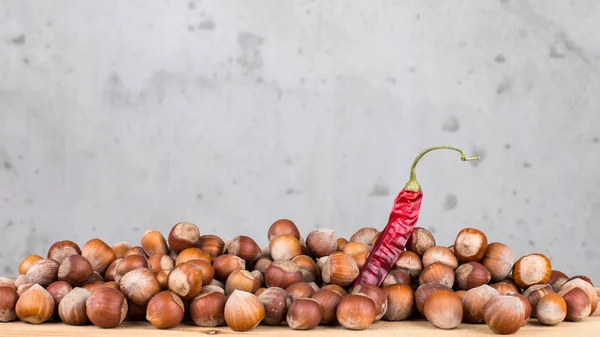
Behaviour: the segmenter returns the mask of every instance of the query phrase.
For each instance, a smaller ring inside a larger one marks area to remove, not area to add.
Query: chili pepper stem
[[[436,147],[431,147],[424,150],[416,157],[411,167],[410,178],[406,185],[404,189],[408,191],[416,192],[421,190],[421,186],[416,179],[416,167],[420,159],[426,154],[431,151],[436,150],[445,149],[457,151],[461,154],[461,161],[468,161],[479,160],[480,158],[479,156],[473,157],[466,157],[466,154],[462,150],[455,147],[449,146],[434,146]]]

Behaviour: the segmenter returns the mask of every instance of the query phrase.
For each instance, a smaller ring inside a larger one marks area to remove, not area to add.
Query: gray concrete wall
[[[296,221],[304,234],[315,228],[332,228],[347,238],[360,226],[384,227],[394,195],[404,186],[413,157],[424,147],[441,144],[455,145],[484,158],[480,163],[462,164],[455,152],[431,154],[420,163],[419,175],[425,194],[420,224],[434,231],[440,244],[450,245],[459,229],[470,225],[485,230],[490,240],[508,243],[520,255],[535,252],[547,253],[558,270],[589,275],[600,282],[600,178],[597,171],[600,164],[600,3],[596,1],[366,1],[362,2],[302,1],[0,1],[0,274],[15,274],[18,263],[27,253],[45,254],[51,242],[69,238],[80,243],[97,236],[110,243],[127,240],[138,244],[145,227],[167,232],[176,221],[194,221],[204,233],[215,233],[226,238],[245,233],[266,242],[266,229],[276,218],[287,217]]]

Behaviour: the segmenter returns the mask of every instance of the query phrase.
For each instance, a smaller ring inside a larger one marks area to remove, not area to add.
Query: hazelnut
[[[290,260],[295,257],[301,255],[302,249],[299,241],[295,237],[288,235],[279,235],[272,238],[269,244],[269,248],[271,255],[274,260]]]
[[[201,327],[215,327],[225,323],[224,314],[226,299],[222,289],[214,286],[204,286],[202,289],[200,294],[192,300],[189,307],[190,317],[195,324]]]
[[[148,269],[149,265],[148,261],[145,256],[136,255],[132,255],[123,258],[120,263],[116,266],[114,278],[115,282],[120,282],[122,276],[133,270],[140,269]]]
[[[116,259],[120,259],[124,257],[127,252],[132,248],[131,244],[127,242],[118,242],[111,247],[115,253]]]
[[[469,262],[459,266],[455,271],[455,278],[458,288],[464,290],[468,290],[488,283],[491,279],[491,275],[489,271],[481,264],[477,262]]]
[[[265,308],[260,300],[256,296],[251,293],[235,290],[229,297],[225,305],[224,312],[225,321],[230,328],[235,331],[247,331],[252,329],[258,325],[262,321],[265,316]]]
[[[441,329],[454,329],[459,325],[463,317],[463,308],[461,300],[458,295],[454,294],[452,291],[442,290],[438,290],[430,295],[424,304],[424,314],[427,320],[435,326]]]
[[[293,301],[289,307],[286,317],[287,322],[290,327],[295,330],[307,330],[315,328],[321,321],[323,315],[323,311],[318,301],[310,298],[300,298]]]
[[[185,300],[193,299],[195,297],[200,293],[202,285],[202,268],[194,263],[186,262],[179,265],[168,274],[168,289]]]
[[[254,269],[264,274],[268,268],[269,266],[273,261],[271,258],[267,257],[261,257],[257,259],[254,264]]]
[[[262,282],[248,271],[246,270],[237,270],[232,272],[227,279],[225,286],[225,294],[229,295],[235,290],[239,290],[254,293],[261,286]]]
[[[155,254],[149,258],[148,261],[148,266],[153,272],[157,273],[163,270],[167,270],[169,271],[175,268],[175,261],[168,256],[169,255],[161,254]]]
[[[0,277],[0,287],[8,287],[14,290],[18,289],[17,288],[17,286],[15,284],[15,280],[10,279],[5,277]]]
[[[575,322],[582,320],[590,315],[591,311],[591,307],[590,300],[586,292],[579,288],[573,288],[564,292],[560,292],[559,295],[563,296],[567,307],[567,311],[566,320]]]
[[[348,255],[353,257],[354,256],[360,254],[364,252],[370,252],[372,248],[369,246],[365,244],[358,242],[348,242],[350,243],[346,244],[342,252]]]
[[[349,293],[343,288],[339,286],[334,284],[329,284],[331,285],[326,285],[321,288],[323,289],[327,289],[335,292],[339,294],[341,295],[339,296],[344,296]]]
[[[292,302],[295,300],[302,298],[310,298],[315,292],[312,286],[305,282],[298,282],[288,286],[285,290],[289,301]]]
[[[147,307],[146,305],[142,306],[135,305],[134,303],[128,303],[128,311],[126,316],[128,320],[135,321],[146,321]]]
[[[18,286],[16,291],[19,297],[20,296],[21,296],[34,285],[37,283],[28,283]]]
[[[500,295],[492,298],[487,302],[483,309],[484,319],[489,328],[496,333],[501,334],[511,334],[516,332],[525,324],[523,324],[525,317],[525,307],[522,301],[518,297],[512,296],[504,296]]]
[[[168,329],[176,326],[183,320],[184,314],[184,305],[181,299],[176,295],[168,291],[162,291],[153,296],[147,304],[147,310],[146,319],[154,326],[161,329]]]
[[[328,289],[320,289],[313,294],[311,298],[317,301],[320,305],[323,311],[323,315],[320,323],[326,325],[334,323],[336,320],[336,313],[337,307],[342,299],[342,295],[335,291]]]
[[[114,289],[107,287],[100,287],[89,296],[86,302],[86,313],[88,318],[93,324],[102,328],[114,328],[120,325],[126,317],[128,310],[128,305],[127,301],[122,293]],[[133,271],[129,273],[134,273],[137,271]]]
[[[224,292],[225,284],[215,279],[213,279],[209,285],[212,286],[218,287],[222,289],[224,294]]]
[[[168,244],[170,249],[178,253],[188,248],[194,247],[198,244],[200,237],[200,232],[197,226],[191,223],[185,222],[180,222],[175,225],[171,230],[168,237]]]
[[[52,259],[60,263],[65,259],[70,256],[75,255],[80,255],[81,251],[80,247],[74,242],[66,240],[60,241],[54,243],[49,249],[47,256],[47,258]]]
[[[206,253],[214,259],[223,254],[224,248],[224,241],[220,237],[213,235],[204,235],[200,236],[197,247],[201,249],[202,251]]]
[[[258,297],[259,296],[268,288],[262,287],[260,288],[254,292],[254,295]]]
[[[451,267],[452,269],[456,269],[458,266],[458,261],[454,253],[447,248],[442,246],[433,246],[426,250],[423,255],[422,259],[423,267],[425,268],[434,263],[438,262]]]
[[[87,290],[91,292],[92,293],[103,286],[105,282],[99,281],[95,281],[87,283],[80,288],[82,288]]]
[[[459,232],[454,243],[454,252],[460,262],[475,262],[482,259],[487,248],[487,236],[482,232],[473,228],[465,228]]]
[[[146,253],[142,247],[140,246],[134,246],[126,252],[125,253],[123,257],[126,257],[132,255],[138,255],[146,257],[148,257]]]
[[[55,304],[55,310],[54,312],[57,317],[58,315],[58,307],[62,299],[72,290],[72,286],[68,283],[63,281],[56,281],[48,286],[46,289],[47,292],[49,292],[53,299]]]
[[[58,274],[59,264],[57,261],[50,259],[42,259],[35,262],[28,270],[26,274],[26,279],[28,283],[35,283],[39,284],[44,287],[45,287],[58,280]]]
[[[92,275],[88,281],[87,281],[88,283],[91,282],[101,281],[104,282],[104,280],[101,274],[95,271],[94,271]]]
[[[20,274],[15,280],[13,284],[14,284],[15,290],[19,287],[18,286],[22,285],[27,283],[27,280],[26,275]]]
[[[300,238],[300,233],[296,225],[291,220],[285,219],[279,219],[273,223],[270,227],[268,231],[268,240],[271,241],[273,237],[280,235],[290,235],[294,237],[299,240]]]
[[[423,267],[421,259],[416,253],[408,251],[403,251],[400,255],[395,263],[394,268],[397,269],[405,270],[409,275],[413,279],[418,277],[423,269]]]
[[[541,254],[529,254],[531,255],[524,256],[517,260],[513,268],[512,275],[515,282],[519,287],[525,289],[536,284],[543,284],[548,283],[552,269],[550,261],[547,257]]]
[[[263,291],[258,297],[259,301],[264,305],[265,311],[265,316],[262,322],[267,325],[277,326],[284,320],[286,315],[287,309],[287,293],[284,289],[277,287],[270,287]]]
[[[523,296],[527,298],[531,305],[534,310],[540,299],[549,293],[554,293],[553,287],[548,284],[537,284],[539,285],[534,285],[528,288],[523,292]]]
[[[338,247],[336,238],[335,237],[335,231],[327,229],[322,229],[316,230],[310,232],[306,238],[306,246],[311,253],[314,257],[319,258],[324,256],[328,256],[337,250]]]
[[[424,268],[419,277],[419,285],[430,283],[439,283],[444,285],[450,288],[454,285],[455,280],[455,276],[454,269],[447,265],[443,264],[439,262],[435,262],[428,266],[429,267]]]
[[[93,268],[90,262],[85,258],[80,255],[71,255],[64,259],[60,265],[58,269],[57,275],[59,280],[65,281],[74,286],[80,286],[86,283],[92,276],[94,272]]]
[[[362,269],[365,264],[370,253],[370,252],[365,251],[355,255],[353,257],[359,269]]]
[[[210,263],[203,260],[190,260],[189,263],[195,264],[199,266],[202,270],[202,285],[206,285],[210,284],[213,280],[214,276],[214,269],[212,265]]]
[[[426,250],[436,245],[435,239],[431,232],[424,228],[420,227],[415,227],[405,246],[407,251],[413,252],[422,257]]]
[[[500,283],[496,283],[489,285],[493,288],[497,290],[500,295],[514,294],[518,294],[520,292],[519,291],[516,286],[512,283],[506,282],[498,282]]]
[[[462,298],[463,312],[463,321],[467,323],[484,323],[483,310],[484,307],[491,298],[500,295],[497,290],[487,285],[483,285],[467,290]]]
[[[86,302],[90,295],[91,297],[91,292],[83,288],[75,288],[63,297],[58,307],[58,314],[63,322],[70,325],[83,325],[89,321],[86,312]]]
[[[390,270],[386,276],[383,281],[382,286],[387,286],[396,284],[409,285],[410,285],[411,282],[409,274],[405,270],[399,269],[397,270]]]
[[[214,259],[213,264],[215,279],[222,282],[226,281],[229,276],[233,271],[237,270],[241,270],[245,269],[246,263],[243,259],[231,254],[224,254]]]
[[[375,320],[376,316],[379,312],[375,305],[374,301],[366,295],[359,293],[351,294],[343,296],[336,309],[336,316],[338,321],[344,328],[354,330],[362,330],[368,328]]]
[[[548,283],[553,287],[554,291],[558,293],[559,292],[561,287],[567,282],[569,278],[568,279],[567,275],[560,271],[556,270],[552,270],[551,272],[550,279]]]
[[[146,255],[151,256],[155,254],[168,254],[169,250],[167,244],[167,242],[164,237],[160,232],[153,230],[146,230],[141,240],[141,245]]]
[[[521,294],[515,293],[512,293],[505,295],[515,297],[519,299],[523,305],[524,309],[524,315],[523,326],[526,325],[532,314],[532,307],[529,301],[526,297]]]
[[[290,285],[294,283],[299,282],[303,280],[303,275],[299,267],[294,263],[290,261],[274,261],[268,268],[265,274],[265,282],[268,287],[279,287],[285,289]]]
[[[324,282],[338,285],[343,287],[351,284],[359,274],[360,271],[356,264],[355,260],[349,255],[342,252],[336,252],[331,254],[325,263],[322,270],[322,278]]]
[[[116,268],[119,263],[121,262],[122,258],[118,258],[111,263],[107,269],[104,274],[104,277],[105,281],[114,281],[115,279]]]
[[[390,321],[399,321],[404,320],[411,316],[414,310],[414,294],[410,286],[401,284],[393,284],[388,286],[384,286],[382,290],[387,299],[387,310],[383,317],[383,319]]]
[[[17,316],[15,310],[16,304],[19,297],[15,290],[9,287],[0,287],[0,322],[8,322],[16,320]]]
[[[43,259],[41,256],[37,255],[29,255],[22,261],[18,268],[18,270],[19,274],[24,275],[26,274],[29,269],[33,264],[39,260]]]
[[[386,296],[384,292],[378,287],[372,284],[362,283],[355,286],[352,290],[352,294],[360,293],[364,294],[373,300],[375,304],[377,311],[375,320],[381,319],[386,312],[388,305],[388,301]]]
[[[257,259],[261,255],[261,250],[257,243],[251,238],[247,236],[238,236],[232,239],[227,248],[227,253],[232,254],[239,257],[248,263],[250,263]]]
[[[135,305],[143,306],[147,305],[148,301],[156,294],[161,291],[160,285],[153,272],[148,269],[137,269],[130,271],[121,277],[119,284],[122,292],[130,302],[137,304]]]
[[[349,241],[352,242],[356,242],[363,243],[363,244],[371,246],[373,242],[375,237],[379,234],[379,230],[375,228],[371,228],[367,227],[366,228],[362,228],[352,235]]]
[[[491,282],[497,282],[506,278],[512,270],[515,261],[513,252],[507,245],[496,242],[489,243],[481,261],[481,262],[491,274]]]
[[[441,284],[437,283],[427,283],[419,286],[415,292],[415,304],[418,312],[422,315],[424,315],[424,306],[425,302],[431,294],[437,291],[442,290],[446,290],[451,291],[451,288]]]
[[[589,283],[581,279],[577,278],[567,282],[561,287],[560,292],[565,293],[575,288],[579,288],[585,291],[590,299],[591,311],[590,315],[594,313],[597,307],[598,303],[598,295],[594,287]]]
[[[40,324],[52,318],[55,311],[55,304],[51,294],[38,284],[34,284],[20,296],[15,305],[15,313],[19,319],[28,323],[36,324]]]
[[[343,251],[343,250],[345,246],[348,242],[348,240],[344,238],[338,238],[336,239],[337,247],[337,251]]]
[[[119,291],[121,291],[119,283],[112,281],[110,282],[106,282],[101,285],[104,287],[109,287],[115,289]]]
[[[582,275],[575,275],[577,276],[573,276],[567,280],[570,281],[574,279],[580,279],[585,281],[589,283],[590,285],[594,286],[594,285],[589,277]]]
[[[567,305],[563,297],[553,292],[549,293],[542,297],[534,308],[535,315],[539,322],[545,325],[555,325],[561,323],[566,318],[567,314]]]
[[[92,239],[85,244],[82,251],[81,255],[89,261],[96,272],[103,274],[111,263],[116,259],[116,255],[112,248],[100,239]]]

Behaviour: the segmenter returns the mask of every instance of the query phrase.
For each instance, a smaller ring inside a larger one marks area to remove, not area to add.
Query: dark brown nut
[[[510,247],[501,243],[493,242],[488,245],[481,262],[491,274],[491,282],[498,282],[508,277],[512,269],[515,262],[514,255]]]
[[[70,256],[75,255],[80,255],[81,251],[80,247],[74,242],[66,240],[60,241],[54,243],[49,249],[47,256],[47,258],[52,259],[60,263],[65,259]]]
[[[224,248],[224,241],[220,237],[213,235],[204,235],[200,237],[197,247],[210,256],[214,259],[223,254]]]
[[[512,275],[515,282],[520,288],[525,289],[533,285],[540,284],[545,284],[549,282],[552,268],[550,260],[542,254],[529,254],[531,255],[524,256],[517,260],[514,265]]]
[[[290,303],[297,299],[304,298],[310,298],[316,291],[308,283],[304,282],[298,282],[289,286],[285,289],[287,294],[287,298]]]
[[[146,230],[141,240],[141,245],[146,255],[151,256],[155,254],[169,254],[169,249],[167,243],[164,237],[160,232],[153,230]]]
[[[403,251],[398,258],[394,265],[394,269],[399,269],[407,271],[410,277],[414,279],[418,277],[423,269],[423,267],[421,259],[416,253],[408,251]]]
[[[558,293],[563,285],[570,279],[567,276],[567,275],[560,271],[556,270],[552,270],[551,273],[550,279],[548,283],[553,287],[554,291]]]
[[[315,230],[309,233],[306,239],[306,246],[311,253],[314,257],[319,258],[324,256],[328,256],[334,252],[338,249],[337,240],[335,236],[335,231],[327,229],[318,229],[320,230]]]
[[[358,294],[349,294],[344,296],[338,305],[336,312],[337,320],[344,328],[354,330],[362,330],[368,328],[375,320],[376,315],[379,311],[376,307],[374,301],[364,294],[356,293]]]
[[[102,287],[91,293],[86,302],[86,315],[93,324],[102,328],[114,328],[120,325],[126,317],[128,310],[128,305],[127,301],[122,293],[112,288],[106,287]]]
[[[567,315],[567,305],[563,297],[553,292],[547,294],[541,298],[537,304],[534,309],[535,315],[539,322],[545,325],[556,325],[563,321]]]
[[[184,319],[184,303],[178,296],[168,291],[162,291],[153,296],[147,305],[147,312],[146,319],[153,325],[160,329],[168,329],[176,326]]]
[[[367,228],[362,228],[360,229],[352,235],[349,241],[352,242],[358,242],[371,246],[373,242],[375,237],[379,234],[379,230],[375,228],[365,227]]]
[[[153,272],[157,273],[162,270],[171,271],[175,266],[175,261],[167,255],[163,254],[155,254],[148,259],[148,266]]]
[[[451,267],[452,269],[456,269],[458,266],[458,261],[456,257],[453,252],[449,249],[445,247],[441,246],[433,246],[426,250],[423,255],[422,259],[423,267],[425,268],[434,263],[437,262],[444,264]]]
[[[15,290],[9,287],[0,287],[0,322],[8,322],[16,320],[17,316],[15,310],[16,304],[19,297]]]
[[[287,311],[287,293],[284,289],[277,287],[269,287],[259,295],[258,298],[263,304],[265,308],[265,316],[262,322],[267,325],[271,325],[275,326],[279,325],[285,319]]]
[[[265,274],[265,282],[268,287],[278,287],[284,289],[294,283],[299,282],[303,280],[303,275],[299,267],[294,263],[290,261],[274,261],[268,268]]]
[[[384,279],[382,286],[387,286],[396,284],[409,285],[410,285],[411,282],[409,274],[404,270],[399,269],[397,270],[390,270]]]
[[[322,270],[322,278],[324,282],[338,285],[343,287],[351,284],[359,274],[360,271],[355,261],[351,256],[341,252],[336,252],[331,254],[325,263]]]
[[[420,227],[415,227],[413,231],[406,244],[406,250],[413,252],[420,256],[424,254],[426,250],[436,245],[435,239],[431,232],[424,228]]]
[[[447,265],[443,264],[439,262],[436,262],[423,269],[419,277],[419,285],[430,283],[439,283],[451,288],[453,287],[455,280],[455,276],[454,269]]]
[[[267,257],[259,257],[254,263],[254,269],[264,274],[269,266],[273,261],[271,258]]]
[[[121,277],[119,284],[122,292],[130,302],[140,306],[145,306],[153,296],[161,291],[160,285],[154,273],[148,269],[136,269],[127,273]]]
[[[132,248],[131,244],[127,242],[118,242],[111,247],[115,253],[116,257],[116,259],[120,259],[124,257],[127,252]]]
[[[197,226],[191,223],[187,222],[180,222],[175,225],[171,230],[168,237],[168,244],[170,249],[177,253],[178,253],[188,248],[195,247],[199,242],[200,238],[200,234],[199,230]]]
[[[464,290],[468,290],[489,283],[491,276],[490,272],[481,264],[477,262],[469,262],[459,266],[455,271],[455,277],[456,283],[459,289]]]
[[[292,220],[284,219],[279,219],[273,223],[270,227],[268,231],[268,239],[270,242],[272,238],[278,235],[289,235],[293,236],[299,240],[300,238],[300,233],[297,227]]]
[[[28,270],[26,276],[26,281],[29,283],[35,283],[39,284],[44,287],[46,287],[52,283],[58,280],[58,274],[59,264],[57,261],[50,259],[42,259],[35,262]]]
[[[482,259],[487,248],[487,236],[482,232],[473,228],[465,228],[459,232],[454,243],[454,252],[461,263],[462,262],[475,262]]]
[[[463,321],[469,323],[484,323],[484,316],[483,309],[484,307],[490,299],[496,296],[500,296],[497,290],[487,285],[481,285],[481,286],[473,288],[467,291],[462,298],[463,312]]]
[[[83,247],[81,255],[87,259],[91,264],[95,272],[97,272],[100,274],[104,274],[109,265],[116,259],[116,255],[112,248],[100,239],[92,239],[86,243]]]
[[[272,238],[269,244],[270,255],[272,256],[273,260],[290,260],[297,256],[302,255],[302,248],[300,242],[294,237],[290,235],[279,235],[273,238]]]
[[[559,295],[563,296],[567,306],[567,311],[566,320],[575,322],[580,321],[589,316],[591,312],[591,305],[590,300],[586,292],[579,288],[573,288],[564,292],[560,292]]]
[[[409,285],[397,284],[393,284],[388,286],[384,286],[382,289],[387,298],[388,304],[387,310],[383,318],[383,319],[391,321],[399,321],[404,320],[411,316],[411,315],[415,309],[414,304],[414,294]]]
[[[549,293],[554,293],[553,287],[548,284],[537,284],[539,285],[534,285],[528,288],[523,292],[523,296],[527,298],[531,305],[534,311],[540,299]]]
[[[214,286],[204,286],[202,289],[200,294],[192,300],[189,307],[190,317],[195,324],[201,327],[215,327],[221,325],[225,322],[224,315],[224,311],[226,299],[222,289]]]
[[[261,254],[261,250],[257,243],[251,238],[247,236],[238,236],[231,240],[227,248],[227,253],[232,254],[239,257],[249,264],[258,258]]]
[[[418,312],[422,315],[424,314],[424,304],[427,299],[430,295],[436,291],[441,290],[447,290],[451,291],[452,289],[444,285],[437,283],[428,283],[418,287],[415,293],[415,303]]]
[[[55,304],[51,294],[38,284],[34,284],[18,298],[15,307],[15,313],[20,320],[33,324],[40,324],[52,318],[55,311]]]
[[[323,315],[323,311],[320,305],[316,300],[309,298],[299,298],[291,303],[287,312],[287,322],[290,327],[295,330],[307,330],[315,328],[321,321]]]
[[[58,306],[58,312],[61,320],[65,323],[71,325],[82,325],[88,322],[89,320],[86,313],[86,302],[92,293],[83,288],[75,288],[67,294],[62,300]]]
[[[213,264],[215,276],[215,279],[222,282],[225,282],[231,273],[236,270],[241,270],[245,269],[246,263],[243,259],[231,254],[224,254],[214,259]]]
[[[175,294],[185,300],[189,300],[199,295],[202,287],[202,268],[194,263],[186,262],[179,265],[168,274],[168,289]]]
[[[323,311],[323,315],[320,324],[326,325],[334,323],[336,320],[336,313],[337,307],[342,299],[342,295],[335,291],[328,289],[320,289],[313,294],[311,298],[315,300],[320,304]]]
[[[374,301],[377,311],[375,319],[379,321],[387,311],[388,306],[388,302],[386,294],[378,287],[372,284],[364,283],[359,284],[353,288],[352,293],[355,294],[360,293],[366,295]]]

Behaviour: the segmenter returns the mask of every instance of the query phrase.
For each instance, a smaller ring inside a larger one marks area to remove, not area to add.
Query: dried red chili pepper
[[[461,154],[461,160],[466,161],[477,160],[481,158],[473,157],[467,158],[464,152],[458,148],[447,146],[438,146],[426,149],[419,154],[415,159],[412,165],[410,173],[410,178],[403,190],[399,193],[394,202],[392,210],[389,217],[388,223],[374,245],[361,271],[354,284],[369,283],[379,286],[398,258],[413,231],[418,218],[422,199],[422,193],[420,184],[416,181],[416,167],[420,159],[427,153],[434,150],[443,149],[447,149],[457,151]]]

